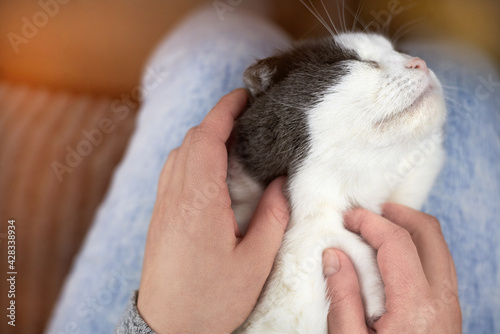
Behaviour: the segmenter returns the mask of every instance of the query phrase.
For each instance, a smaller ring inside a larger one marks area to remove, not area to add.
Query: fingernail
[[[229,93],[231,94],[235,93],[239,91],[245,91],[246,93],[246,89],[244,88],[237,88],[233,90]]]
[[[324,252],[323,257],[323,272],[325,277],[329,277],[337,273],[340,269],[340,264],[338,256],[334,250],[329,249]]]

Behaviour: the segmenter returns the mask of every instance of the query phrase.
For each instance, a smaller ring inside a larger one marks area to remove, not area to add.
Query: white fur
[[[255,182],[252,178],[243,171],[243,168],[239,162],[233,160],[228,162],[228,175],[227,179],[231,200],[231,205],[238,223],[239,230],[243,235],[246,233],[250,220],[264,189],[260,184]]]
[[[421,207],[443,163],[442,128],[446,113],[440,85],[434,74],[404,67],[412,57],[395,52],[389,42],[380,36],[364,34],[345,34],[337,37],[338,42],[358,53],[363,60],[378,62],[379,69],[362,62],[353,63],[348,74],[335,86],[330,89],[323,100],[308,115],[311,143],[311,148],[302,166],[288,181],[292,216],[273,270],[255,309],[247,321],[235,332],[242,333],[327,333],[327,314],[329,306],[322,268],[322,253],[325,248],[334,247],[341,249],[349,256],[357,271],[364,304],[367,322],[373,322],[385,312],[384,288],[376,262],[375,252],[357,235],[345,229],[342,215],[352,207],[362,207],[380,214],[380,205],[389,200],[417,208]],[[244,230],[263,190],[240,169],[230,169],[229,180],[231,195],[238,201],[235,210],[237,220]]]

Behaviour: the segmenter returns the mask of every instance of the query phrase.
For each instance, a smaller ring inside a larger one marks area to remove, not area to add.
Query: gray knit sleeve
[[[117,334],[156,334],[146,323],[139,313],[137,309],[137,301],[138,291],[135,291],[129,302],[123,315],[116,327],[114,333]]]

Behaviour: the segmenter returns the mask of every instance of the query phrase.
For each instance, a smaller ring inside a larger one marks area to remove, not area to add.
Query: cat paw
[[[368,325],[370,328],[378,320],[379,320],[384,313],[386,313],[385,302],[385,295],[382,284],[376,291],[372,291],[369,296],[365,300],[365,318]]]
[[[369,316],[366,318],[366,322],[369,327],[372,328],[373,328],[373,324],[380,319],[385,312],[385,308],[383,312],[379,312],[380,314]]]

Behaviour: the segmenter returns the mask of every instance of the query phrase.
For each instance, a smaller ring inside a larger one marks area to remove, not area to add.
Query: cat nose
[[[411,69],[420,69],[424,71],[424,72],[428,74],[429,72],[429,70],[425,62],[425,61],[418,57],[414,57],[408,61],[405,67]]]

